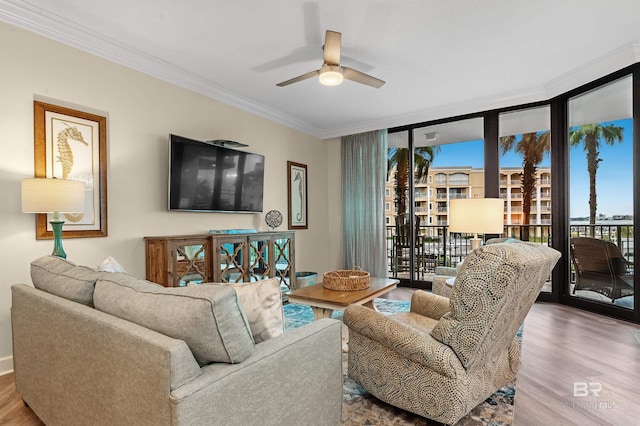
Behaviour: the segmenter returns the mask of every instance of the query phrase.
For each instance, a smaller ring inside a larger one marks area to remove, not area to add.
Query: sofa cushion
[[[97,309],[143,326],[169,336],[186,342],[200,365],[206,365],[214,362],[239,363],[254,353],[255,348],[250,329],[235,292],[233,288],[222,286],[197,286],[182,288],[168,288],[121,273],[110,273],[97,281],[94,294],[94,304]]]
[[[279,280],[276,278],[246,283],[224,284],[233,287],[236,291],[248,320],[255,343],[259,343],[268,339],[282,335],[284,332],[284,314]]]
[[[45,256],[32,261],[30,268],[31,278],[35,288],[45,291],[51,294],[89,306],[93,306],[93,297],[96,280],[105,274],[94,269],[85,266],[81,266],[62,258],[54,256]]]

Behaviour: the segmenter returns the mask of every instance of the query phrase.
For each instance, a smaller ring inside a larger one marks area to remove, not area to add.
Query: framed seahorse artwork
[[[307,178],[307,166],[303,164],[287,161],[287,174],[288,184],[287,188],[288,200],[288,229],[308,229],[308,225]]]
[[[83,213],[64,213],[63,238],[100,237],[107,237],[107,201],[106,116],[99,115],[39,101],[34,101],[34,133],[35,177],[77,180],[85,183],[85,208]],[[36,239],[53,239],[53,232],[49,223],[50,219],[47,214],[37,214]]]

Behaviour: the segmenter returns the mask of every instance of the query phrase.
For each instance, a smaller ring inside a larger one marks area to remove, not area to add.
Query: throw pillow
[[[238,363],[243,361],[254,353],[255,347],[251,332],[235,292],[232,288],[221,286],[198,286],[178,288],[168,288],[122,273],[109,273],[97,281],[94,296],[94,302],[97,309],[140,325],[174,338],[185,341],[200,365],[205,365],[215,362]]]
[[[95,283],[104,273],[85,266],[81,266],[62,258],[54,256],[45,256],[33,261],[30,266],[31,279],[35,288],[42,290],[60,297],[92,307]]]
[[[110,272],[125,272],[124,268],[112,257],[110,256],[101,263],[103,264],[98,265],[97,270],[101,271]]]
[[[240,301],[250,326],[255,343],[259,343],[268,339],[282,335],[284,332],[284,314],[279,280],[276,278],[246,283],[222,284],[234,288]]]

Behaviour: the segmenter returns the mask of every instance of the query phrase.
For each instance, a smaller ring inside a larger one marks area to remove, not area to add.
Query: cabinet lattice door
[[[168,287],[184,286],[190,283],[215,282],[237,283],[254,281],[275,277],[279,279],[283,291],[295,288],[295,233],[291,231],[237,234],[205,234],[173,236],[145,237],[146,257],[146,279]]]

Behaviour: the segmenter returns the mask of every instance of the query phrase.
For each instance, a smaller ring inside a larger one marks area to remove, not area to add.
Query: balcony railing
[[[450,178],[449,180],[449,184],[452,185],[468,185],[469,183],[469,179],[468,177],[466,178]]]
[[[405,251],[400,254],[399,250],[411,250],[407,248],[399,248],[394,245],[396,241],[395,226],[386,226],[388,268],[390,276],[404,278],[408,278],[409,267],[406,263],[402,269],[398,261],[408,262],[413,259],[414,280],[430,280],[435,271],[435,266],[454,266],[463,259],[471,251],[469,239],[473,235],[448,232],[448,227],[445,221],[438,221],[437,225],[420,226],[417,232],[415,251],[411,254]],[[592,236],[612,242],[621,248],[622,255],[629,261],[633,263],[633,225],[570,225],[570,237],[581,236]],[[528,226],[528,241],[551,245],[551,231],[550,220],[543,220],[544,224]],[[509,238],[522,239],[524,226],[517,224],[504,226],[504,232],[499,236]]]
[[[586,224],[584,225],[570,225],[570,231],[571,237],[592,237],[609,241],[614,243],[620,248],[623,255],[628,261],[633,261],[633,240],[634,226],[630,224],[626,225],[617,224],[613,225],[602,224],[590,225]]]

